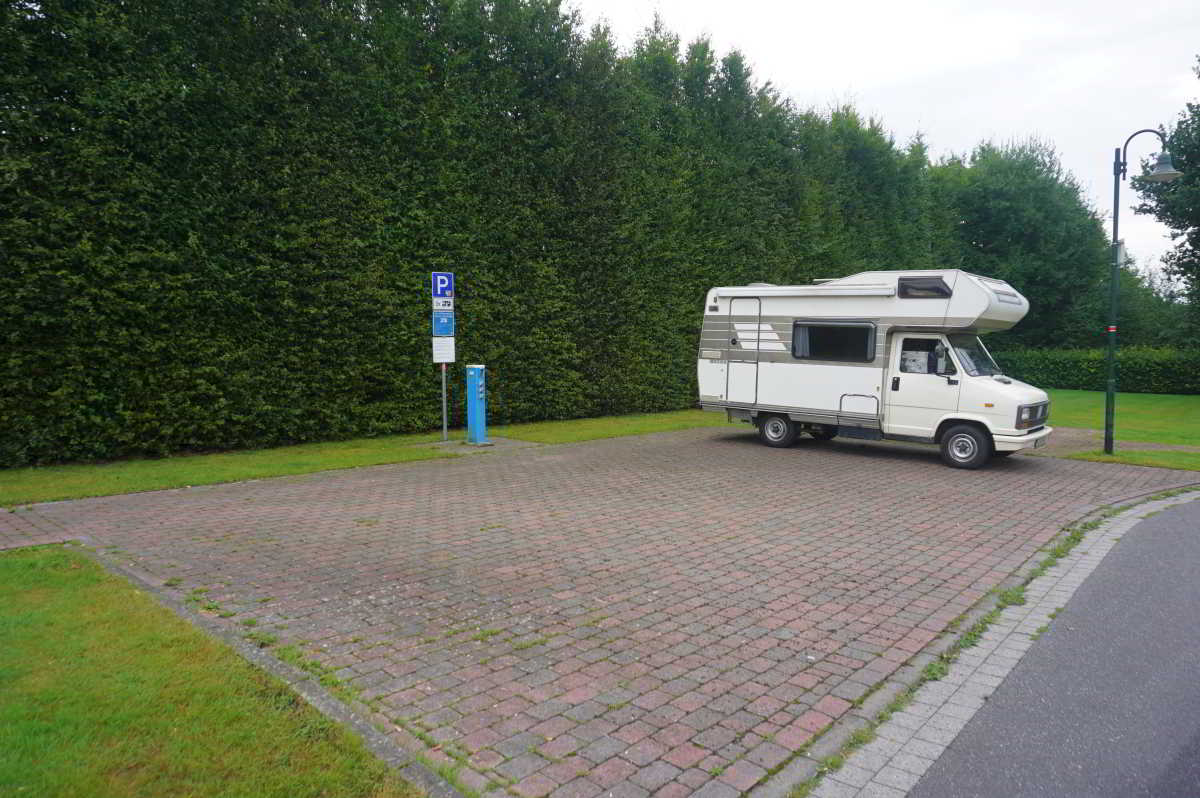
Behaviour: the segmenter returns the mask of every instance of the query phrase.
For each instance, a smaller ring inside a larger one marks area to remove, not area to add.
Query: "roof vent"
[[[748,287],[755,287],[759,288],[768,287],[776,287],[776,284],[774,284],[763,282],[754,282],[748,284]]]

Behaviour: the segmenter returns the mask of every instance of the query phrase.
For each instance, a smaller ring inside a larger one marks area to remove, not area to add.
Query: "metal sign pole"
[[[432,351],[434,363],[441,363],[442,395],[442,442],[448,442],[447,384],[447,363],[455,361],[454,274],[447,272],[431,272],[432,303]]]

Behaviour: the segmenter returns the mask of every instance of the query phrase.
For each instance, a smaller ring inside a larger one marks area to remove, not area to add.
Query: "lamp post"
[[[1119,234],[1118,227],[1120,182],[1125,179],[1127,171],[1127,149],[1133,138],[1143,133],[1152,133],[1158,136],[1163,145],[1154,167],[1145,179],[1152,182],[1170,182],[1183,174],[1175,168],[1167,148],[1165,136],[1156,129],[1142,129],[1129,136],[1123,147],[1115,149],[1113,168],[1114,179],[1112,229],[1112,260],[1110,280],[1110,302],[1109,323],[1107,327],[1107,374],[1104,453],[1113,454],[1113,440],[1116,382],[1116,343],[1117,331],[1120,255]]]

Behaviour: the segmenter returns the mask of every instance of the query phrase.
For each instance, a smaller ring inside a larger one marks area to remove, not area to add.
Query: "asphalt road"
[[[1043,796],[1194,798],[1200,795],[1200,501],[1193,501],[1149,518],[1127,533],[1086,581],[1009,676],[911,792],[911,798],[947,798]]]

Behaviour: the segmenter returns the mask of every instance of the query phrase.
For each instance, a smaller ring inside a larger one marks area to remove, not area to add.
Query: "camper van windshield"
[[[963,368],[970,376],[988,376],[1000,374],[1001,371],[977,336],[964,334],[952,334],[947,336],[954,349]]]

